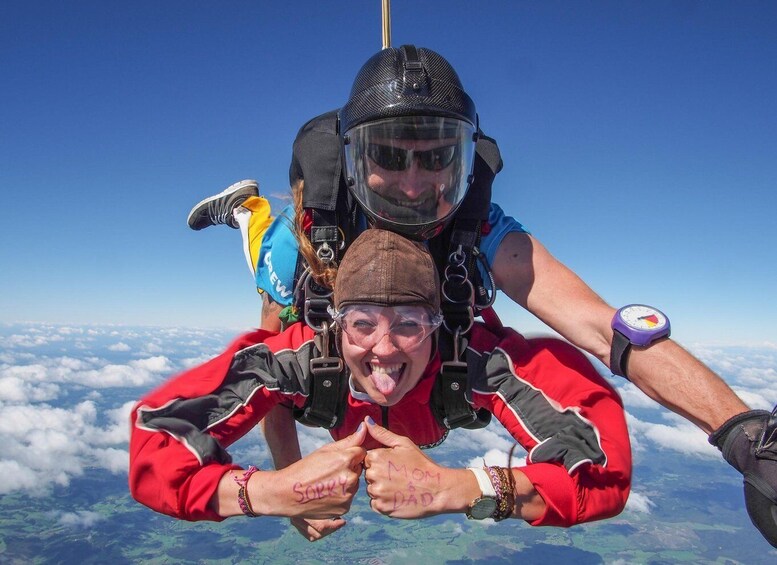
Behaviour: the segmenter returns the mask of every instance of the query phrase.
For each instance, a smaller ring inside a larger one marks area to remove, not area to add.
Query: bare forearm
[[[514,481],[514,491],[515,501],[511,518],[519,518],[529,522],[535,521],[544,515],[546,510],[546,504],[543,498],[537,491],[529,480],[519,469],[515,468],[511,469]]]
[[[637,387],[654,400],[691,421],[709,434],[731,417],[749,409],[733,392],[720,377],[672,340],[664,340],[654,344],[648,348],[632,348],[629,360],[629,378]]]
[[[235,479],[240,479],[245,473],[241,470],[226,472],[219,482],[218,487],[211,500],[211,508],[219,515],[225,518],[244,514],[238,501],[239,485]],[[273,488],[279,485],[278,481],[272,479],[275,472],[259,471],[253,474],[248,481],[249,486],[257,480]],[[260,502],[260,498],[249,491],[244,494],[254,513],[261,515],[265,505]],[[274,493],[265,492],[264,494],[270,498],[275,498]]]
[[[497,283],[512,299],[526,308],[572,343],[590,353],[608,366],[612,337],[611,320],[616,310],[608,305],[573,272],[557,260],[535,239],[525,234],[508,234],[499,248],[494,269]],[[747,407],[719,377],[675,343],[665,339],[644,350],[633,348],[628,365],[630,380],[649,397],[686,418],[708,433],[736,414],[746,411]]]
[[[438,493],[437,500],[438,504],[437,511],[441,513],[462,513],[467,511],[475,500],[482,494],[472,472],[467,469],[444,469],[445,477],[443,481],[447,488]],[[524,473],[515,468],[507,471],[512,473],[513,481],[512,487],[514,503],[511,518],[523,519],[528,522],[534,521],[544,515],[546,507],[544,500]],[[499,488],[510,488],[510,485],[503,485]]]
[[[287,473],[276,471],[258,471],[251,475],[246,484],[246,488],[243,494],[243,500],[249,510],[258,516],[296,516],[304,514],[306,510],[298,493],[300,489]],[[245,513],[239,502],[239,494],[240,486],[236,480],[244,477],[244,471],[238,470],[229,472],[222,476],[215,494],[211,501],[212,509],[223,517],[239,516]]]

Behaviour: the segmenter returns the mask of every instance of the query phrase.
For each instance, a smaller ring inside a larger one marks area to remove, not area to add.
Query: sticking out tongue
[[[396,387],[402,373],[403,364],[385,365],[381,366],[371,365],[370,379],[375,387],[382,395],[387,396],[393,392]]]

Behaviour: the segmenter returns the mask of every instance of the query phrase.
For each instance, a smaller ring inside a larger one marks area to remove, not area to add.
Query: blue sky
[[[344,104],[358,67],[381,46],[379,0],[261,2],[143,1],[124,3],[7,0],[0,5],[0,186],[4,211],[0,229],[0,322],[28,321],[244,328],[258,323],[259,305],[241,254],[237,232],[222,228],[192,233],[184,221],[192,204],[242,178],[258,178],[264,193],[277,198],[286,193],[291,142],[299,126],[311,116]],[[429,1],[393,0],[392,44],[412,43],[433,48],[451,61],[476,104],[484,131],[498,139],[505,162],[493,196],[610,303],[649,302],[667,311],[679,341],[777,342],[775,292],[777,285],[777,195],[777,5],[771,2],[609,2]],[[498,302],[502,318],[522,329],[535,330],[538,324],[507,300]]]

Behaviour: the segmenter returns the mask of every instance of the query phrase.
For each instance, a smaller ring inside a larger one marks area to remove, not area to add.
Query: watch
[[[659,339],[670,336],[670,325],[669,320],[663,312],[651,306],[638,304],[631,304],[617,310],[612,320],[613,338],[611,347],[610,368],[613,373],[628,378],[627,364],[631,346],[646,347]]]
[[[491,518],[496,512],[498,508],[498,504],[496,496],[496,492],[487,473],[484,469],[474,468],[468,468],[476,476],[481,492],[481,496],[477,498],[471,503],[469,508],[466,513],[468,519],[482,520],[486,518]]]

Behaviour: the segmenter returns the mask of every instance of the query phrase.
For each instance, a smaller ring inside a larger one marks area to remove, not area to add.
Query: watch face
[[[635,346],[646,346],[658,339],[670,335],[670,326],[669,321],[665,314],[655,308],[645,305],[632,304],[624,307],[617,311],[612,324],[613,329],[623,334]]]
[[[474,519],[481,520],[487,518],[492,517],[497,508],[497,502],[495,498],[491,497],[481,497],[474,502],[469,514]]]
[[[633,329],[643,331],[661,331],[667,324],[667,318],[663,313],[653,307],[642,305],[631,305],[620,310],[620,316],[624,323]]]

